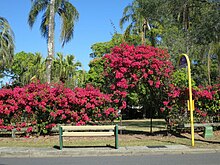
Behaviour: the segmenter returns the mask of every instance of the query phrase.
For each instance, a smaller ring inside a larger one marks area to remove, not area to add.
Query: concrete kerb
[[[32,148],[18,147],[14,148],[4,147],[0,147],[0,157],[75,157],[96,156],[122,156],[143,155],[152,155],[179,154],[187,154],[208,153],[220,153],[220,148],[215,149],[193,148],[187,146],[181,145],[170,145],[163,147],[158,147],[150,148],[146,146],[140,146],[122,147],[118,148],[120,149],[115,149],[107,147],[99,148],[93,147],[95,148],[64,148],[62,151],[54,148]]]

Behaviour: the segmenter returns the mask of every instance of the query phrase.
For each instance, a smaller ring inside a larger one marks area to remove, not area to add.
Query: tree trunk
[[[220,43],[217,43],[216,46],[216,51],[218,63],[218,78],[217,78],[220,82]]]
[[[208,54],[208,58],[207,56],[208,60],[207,58],[207,63],[208,77],[208,84],[211,85],[211,65],[210,67],[211,63],[210,55],[211,53],[211,44],[210,46]]]
[[[186,1],[183,7],[183,29],[185,30],[186,34],[186,53],[188,56],[190,51],[189,38],[189,30],[188,32],[189,26],[189,10],[188,1]]]
[[[144,21],[142,31],[142,44],[145,45],[146,45],[146,35],[147,31],[151,31],[151,28],[147,19],[144,19]]]
[[[55,13],[54,8],[55,4],[55,0],[50,0],[50,12],[49,23],[48,27],[49,25],[48,40],[47,47],[48,51],[48,55],[46,61],[46,77],[47,83],[50,83],[51,81],[51,73],[52,65],[52,61],[54,57],[54,21]]]
[[[142,31],[142,45],[145,45],[146,43],[146,38],[145,40],[146,34],[146,21],[145,19],[143,24]]]
[[[220,53],[218,56],[218,80],[220,80]]]

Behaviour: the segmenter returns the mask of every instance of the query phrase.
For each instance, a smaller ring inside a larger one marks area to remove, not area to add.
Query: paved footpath
[[[78,148],[63,148],[63,150],[62,151],[56,148],[36,148],[18,147],[14,148],[10,147],[0,147],[0,157],[72,157],[93,156],[124,156],[143,155],[174,154],[184,154],[195,153],[193,154],[200,153],[220,153],[220,148],[211,149],[197,148],[193,148],[188,146],[182,145],[168,145],[164,146],[156,146],[152,147],[148,146],[139,146],[125,147],[121,147],[118,149],[116,149],[108,147],[100,147]]]

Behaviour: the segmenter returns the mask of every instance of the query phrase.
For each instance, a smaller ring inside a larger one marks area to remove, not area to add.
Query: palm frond
[[[48,40],[49,26],[48,27],[49,21],[49,10],[48,8],[44,14],[43,14],[41,23],[40,27],[41,35]]]
[[[32,28],[37,18],[37,17],[39,14],[40,13],[45,10],[46,10],[49,3],[49,1],[47,0],[32,0],[32,6],[28,16],[28,23],[31,28]]]
[[[124,38],[126,39],[130,36],[132,28],[133,25],[131,23],[126,29],[124,33]]]
[[[0,58],[2,65],[3,65],[10,62],[13,58],[14,52],[14,46],[15,48],[14,41],[14,34],[8,22],[5,18],[1,17],[0,18]]]
[[[67,1],[63,1],[63,2],[60,6],[59,11],[58,9],[58,14],[59,14],[62,20],[62,29],[60,37],[61,43],[62,41],[62,46],[63,46],[73,38],[73,34],[74,30],[75,22],[78,21],[79,17],[79,14],[75,7],[69,2]]]

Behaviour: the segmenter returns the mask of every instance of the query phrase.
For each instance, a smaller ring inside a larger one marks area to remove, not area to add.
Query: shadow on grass
[[[142,135],[140,134],[147,136],[173,136],[177,138],[189,140],[191,140],[191,138],[183,135],[179,133],[171,131],[166,130],[156,131],[152,132],[152,133],[145,131],[140,131],[130,130],[126,130],[123,134],[133,135],[137,134]],[[195,141],[200,142],[202,142],[212,144],[220,144],[220,141],[217,141],[210,139],[211,140],[207,139],[203,139],[195,138]],[[167,142],[174,144],[176,144],[176,142],[168,141]],[[198,134],[198,135],[202,137],[202,136]],[[184,144],[186,143],[181,143]]]
[[[153,136],[160,136],[158,135],[162,136],[160,135],[164,136],[168,136],[169,134],[170,133],[166,130],[154,131],[152,133],[147,131],[141,131],[131,130],[130,130],[123,131],[123,134],[132,135],[136,135],[134,134],[138,135],[136,134],[140,135]]]
[[[216,141],[206,140],[195,139],[195,141],[206,142],[206,143],[215,144],[220,144],[220,141]]]
[[[145,120],[141,121],[143,120],[139,121],[138,120],[136,121],[129,121],[123,120],[122,122],[122,126],[127,126],[142,127],[150,127],[151,123],[151,122],[147,120],[147,121]],[[153,121],[153,127],[156,127],[160,128],[166,124],[165,121]],[[121,124],[119,123],[118,123],[119,125]]]
[[[63,146],[63,148],[70,148],[74,149],[75,148],[80,149],[93,148],[111,148],[115,149],[115,147],[110,145],[107,145],[103,146]],[[60,146],[55,145],[55,146],[52,147],[54,148],[60,150]]]
[[[213,144],[220,144],[220,141],[216,141],[209,139],[211,140],[205,139],[201,139],[195,138],[194,140],[198,142],[203,142]],[[188,137],[180,134],[178,133],[173,132],[172,135],[179,138],[191,140],[192,139]],[[199,133],[198,135],[202,137]]]

